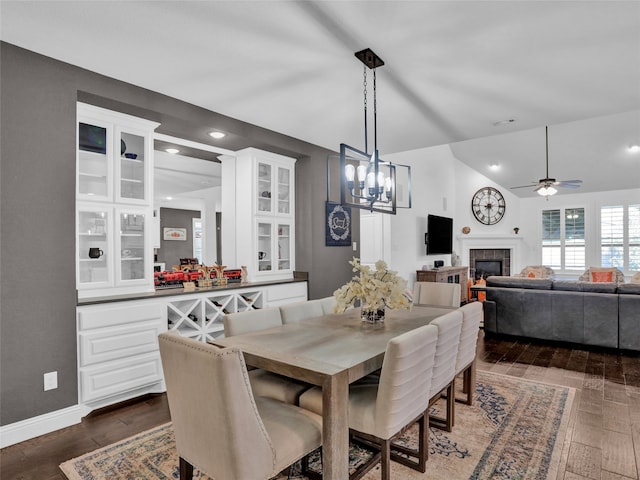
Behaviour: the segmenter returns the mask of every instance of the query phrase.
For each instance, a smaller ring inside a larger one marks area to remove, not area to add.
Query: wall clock
[[[503,218],[506,207],[506,203],[504,198],[500,191],[492,187],[484,187],[479,190],[473,195],[471,208],[475,218],[481,223],[487,225],[492,225],[497,223]]]

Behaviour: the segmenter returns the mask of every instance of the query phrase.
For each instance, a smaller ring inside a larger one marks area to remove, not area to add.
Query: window
[[[636,205],[624,205],[602,206],[600,212],[601,266],[607,266],[616,267],[624,271],[631,271],[640,270],[640,204]]]
[[[565,208],[567,209],[542,210],[542,264],[556,270],[585,270],[585,240],[584,217],[584,208]]]

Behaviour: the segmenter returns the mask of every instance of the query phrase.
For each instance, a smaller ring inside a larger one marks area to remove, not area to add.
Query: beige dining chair
[[[283,325],[279,307],[270,307],[272,308],[252,309],[245,311],[226,314],[223,317],[224,332],[227,337],[255,331]]]
[[[314,300],[316,302],[320,304],[324,315],[330,314],[334,314],[334,309],[337,303],[334,296],[325,297],[320,299]]]
[[[285,324],[295,323],[307,318],[319,317],[323,315],[322,305],[319,302],[311,300],[313,301],[305,301],[297,302],[281,305],[279,308],[282,319],[282,323]]]
[[[300,395],[311,386],[291,378],[256,368],[249,371],[249,377],[254,395],[272,398],[286,403],[297,404]],[[273,307],[227,314],[223,315],[224,332],[227,337],[264,330],[270,328],[283,326],[279,307]]]
[[[460,307],[461,289],[460,284],[454,283],[420,282],[415,282],[413,292],[414,304],[421,304],[456,307]]]
[[[482,302],[473,302],[467,304],[460,308],[463,315],[463,319],[456,363],[456,376],[463,373],[463,392],[467,398],[460,400],[468,405],[472,405],[476,379],[476,357],[477,343],[480,325],[483,319],[483,307]]]
[[[463,313],[457,309],[433,320],[430,324],[436,326],[438,330],[438,336],[429,399],[429,408],[445,393],[446,397],[446,412],[444,418],[429,415],[429,424],[450,432],[453,426],[455,411],[455,387],[456,365],[463,318]]]
[[[183,337],[174,331],[159,335],[159,345],[176,445],[179,454],[180,480],[192,480],[194,466],[208,476],[219,480],[258,479],[269,479],[321,446],[322,420],[317,414],[273,399],[253,395],[241,349],[233,347],[223,349]]]
[[[381,479],[386,480],[390,479],[390,459],[396,461],[421,472],[425,472],[428,453],[427,409],[438,334],[438,327],[431,325],[426,325],[393,338],[388,342],[378,383],[351,384],[349,390],[349,404],[348,409],[350,434],[355,441],[362,439],[368,444],[378,445],[380,451],[350,475],[351,480],[360,478],[380,461],[381,465]],[[419,425],[418,450],[410,449],[393,444],[392,441],[417,421]],[[315,387],[301,395],[300,406],[321,415],[322,411],[322,391]]]

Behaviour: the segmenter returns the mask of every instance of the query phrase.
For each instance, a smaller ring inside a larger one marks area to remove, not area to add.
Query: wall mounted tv
[[[425,235],[426,251],[427,255],[442,254],[451,254],[453,249],[453,219],[429,214],[427,220],[427,232]]]

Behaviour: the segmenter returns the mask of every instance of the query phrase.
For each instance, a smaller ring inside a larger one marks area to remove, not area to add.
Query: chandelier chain
[[[363,87],[364,109],[364,142],[365,152],[369,151],[368,150],[368,138],[367,133],[368,129],[367,124],[367,67],[365,64],[363,72]]]

